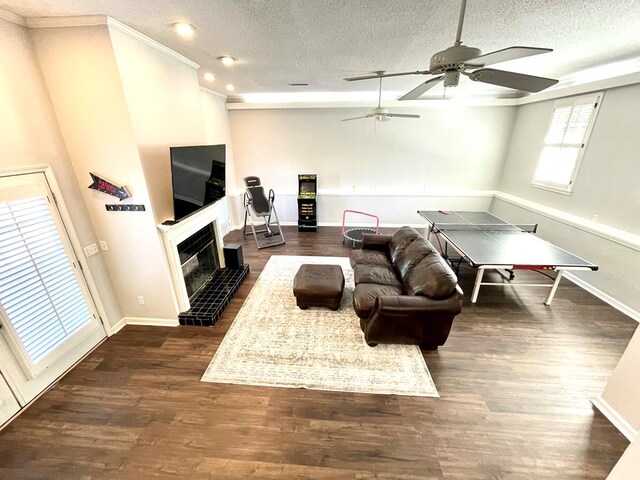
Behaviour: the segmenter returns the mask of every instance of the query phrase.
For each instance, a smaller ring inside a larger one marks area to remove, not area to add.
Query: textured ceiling
[[[453,44],[460,5],[457,0],[159,0],[0,0],[0,8],[25,17],[107,14],[202,65],[202,71],[212,71],[218,79],[212,83],[200,80],[208,88],[225,93],[224,84],[233,83],[238,94],[274,92],[373,92],[377,87],[376,81],[345,83],[341,78],[376,70],[401,71],[427,68],[432,54]],[[589,68],[640,57],[640,0],[523,0],[517,1],[469,0],[462,38],[464,44],[477,47],[486,52],[516,45],[554,48],[554,52],[501,64],[497,68],[562,79]],[[423,81],[426,77],[399,77],[385,80],[385,91],[406,92]],[[178,20],[192,23],[197,29],[193,40],[178,38],[169,26]],[[505,92],[514,91],[469,82],[464,79],[457,93],[472,91],[476,93]],[[237,57],[240,61],[230,69],[221,65],[215,57],[226,54]],[[309,87],[289,87],[288,83],[310,83]],[[441,95],[436,87],[432,94]]]

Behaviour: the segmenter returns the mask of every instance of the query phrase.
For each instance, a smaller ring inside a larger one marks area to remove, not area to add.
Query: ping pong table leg
[[[471,298],[471,303],[476,303],[484,272],[484,268],[479,266],[474,287]]]
[[[553,285],[552,286],[551,290],[547,298],[544,303],[546,306],[550,305],[552,301],[557,289],[563,274],[563,270],[557,270],[557,275]]]

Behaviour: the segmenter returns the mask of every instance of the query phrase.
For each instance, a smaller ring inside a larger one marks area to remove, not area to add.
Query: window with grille
[[[94,321],[94,316],[80,287],[76,263],[72,262],[60,234],[60,227],[53,218],[47,195],[28,198],[21,198],[0,202],[0,306],[14,346],[30,374],[35,376],[44,369],[64,351],[69,339],[79,334]]]
[[[571,192],[588,139],[595,120],[597,110],[603,94],[593,95],[564,99],[555,103],[551,120],[545,136],[544,142],[532,183],[533,185],[565,193]]]

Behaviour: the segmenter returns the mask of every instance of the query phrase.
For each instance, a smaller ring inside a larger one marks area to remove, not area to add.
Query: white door
[[[0,178],[0,370],[21,404],[26,404],[46,388],[106,336],[90,296],[44,174],[27,174]]]
[[[0,426],[15,414],[19,411],[20,407],[14,395],[2,376],[0,374]]]

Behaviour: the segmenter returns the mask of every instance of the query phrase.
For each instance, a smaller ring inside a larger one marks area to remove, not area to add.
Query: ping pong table
[[[446,243],[441,247],[443,255],[454,269],[458,270],[463,261],[478,270],[471,298],[472,303],[476,303],[481,285],[499,286],[536,286],[552,288],[544,303],[550,306],[564,271],[569,270],[587,270],[596,271],[598,266],[587,261],[534,235],[537,228],[537,224],[521,225],[514,225],[488,212],[476,211],[417,211],[429,224],[427,239],[430,240],[432,235],[436,235]],[[557,271],[554,283],[509,283],[514,277],[513,270]],[[508,281],[499,283],[482,281],[485,270],[496,270]],[[460,256],[456,259],[450,259],[448,253],[448,245]],[[509,278],[502,274],[503,269],[510,273]]]

